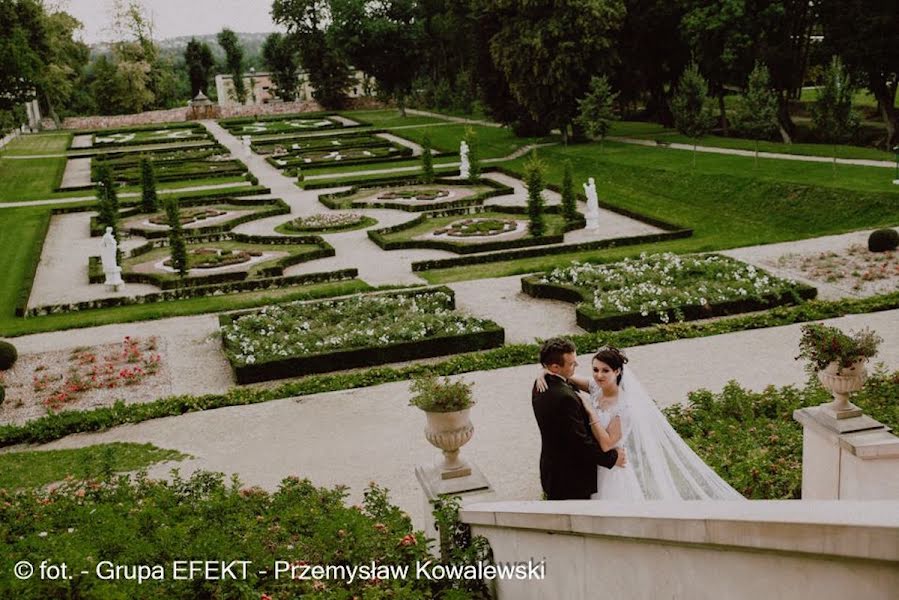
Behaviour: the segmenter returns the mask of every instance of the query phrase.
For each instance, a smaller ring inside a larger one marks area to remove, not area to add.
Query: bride
[[[627,449],[628,463],[625,467],[597,468],[597,493],[590,497],[594,499],[623,501],[637,500],[742,499],[744,498],[700,459],[673,429],[634,375],[624,368],[628,360],[617,348],[604,347],[597,352],[591,361],[593,374],[591,378],[571,377],[568,383],[589,394],[589,400],[584,401],[594,436],[604,451],[617,446]],[[545,385],[543,372],[537,382],[538,388]]]

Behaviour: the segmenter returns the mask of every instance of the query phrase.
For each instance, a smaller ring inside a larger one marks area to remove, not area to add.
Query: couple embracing
[[[542,439],[540,466],[541,483],[547,500],[592,499],[623,501],[646,500],[727,499],[743,499],[738,493],[699,458],[673,429],[634,375],[626,368],[627,358],[617,348],[603,347],[591,359],[591,377],[578,377],[576,348],[569,340],[555,338],[545,341],[540,352],[541,372],[533,386],[532,405]]]

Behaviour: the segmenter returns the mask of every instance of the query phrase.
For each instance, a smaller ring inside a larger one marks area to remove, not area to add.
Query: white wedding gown
[[[625,369],[619,388],[618,401],[600,410],[601,390],[591,376],[589,386],[590,398],[602,426],[607,429],[614,416],[620,416],[622,436],[617,445],[627,450],[627,466],[609,468],[597,467],[597,493],[592,495],[592,499],[615,501],[712,499],[717,500],[735,500],[744,498],[700,459],[675,431],[629,369]]]

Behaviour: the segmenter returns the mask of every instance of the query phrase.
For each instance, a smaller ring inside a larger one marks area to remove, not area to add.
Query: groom
[[[626,454],[624,449],[612,449],[607,452],[602,451],[591,430],[588,414],[574,388],[567,381],[574,373],[577,366],[575,346],[568,340],[554,338],[546,341],[540,351],[540,362],[549,373],[546,377],[547,390],[539,393],[535,387],[532,391],[532,406],[541,433],[542,445],[540,461],[541,484],[548,500],[589,499],[597,490],[597,465],[609,468],[626,465]]]

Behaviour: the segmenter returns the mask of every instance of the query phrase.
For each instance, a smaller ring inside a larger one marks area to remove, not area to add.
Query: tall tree
[[[843,0],[839,2],[819,2],[819,11],[824,37],[824,43],[836,54],[840,55],[857,82],[867,87],[876,99],[886,132],[886,148],[899,144],[899,111],[896,107],[897,88],[899,88],[899,9],[899,0]]]
[[[524,164],[525,176],[525,183],[528,193],[527,201],[529,220],[529,232],[531,236],[536,237],[543,236],[545,232],[544,203],[542,194],[545,186],[544,178],[545,166],[537,156],[536,151],[532,151],[530,157]]]
[[[770,138],[778,129],[778,109],[777,96],[771,88],[770,77],[767,67],[761,63],[757,63],[749,76],[747,85],[742,96],[742,101],[737,112],[737,123],[742,131],[749,134],[755,141],[755,165],[757,168],[758,158],[758,139]]]
[[[479,141],[477,133],[474,128],[469,126],[465,130],[464,140],[468,146],[469,172],[469,180],[473,183],[477,182],[480,178],[481,170],[479,151]]]
[[[625,12],[623,0],[508,0],[494,3],[484,10],[500,13],[501,29],[490,39],[490,51],[494,62],[507,80],[512,94],[536,121],[544,119],[561,130],[566,143],[578,109],[577,100],[585,95],[591,76],[598,71],[609,71],[616,60],[615,35],[622,24]]]
[[[208,88],[209,81],[212,70],[215,65],[215,61],[210,47],[205,43],[192,38],[188,43],[184,55],[185,63],[188,70],[188,74],[191,86],[191,98],[195,97],[201,92],[205,92]]]
[[[679,79],[676,91],[671,100],[671,110],[674,120],[675,128],[682,134],[692,138],[694,142],[693,162],[694,168],[696,163],[696,150],[698,139],[707,134],[711,128],[714,120],[708,96],[708,84],[702,76],[696,63],[691,63]]]
[[[571,161],[567,159],[564,163],[563,180],[561,194],[561,202],[563,214],[566,221],[573,221],[577,216],[577,203],[574,187]]]
[[[140,163],[141,168],[142,208],[143,212],[150,213],[157,211],[159,207],[158,198],[156,188],[156,180],[154,168],[151,160],[142,156]]]
[[[364,0],[331,0],[333,22],[328,33],[355,67],[374,77],[382,95],[395,101],[401,115],[405,116],[406,97],[410,94],[413,82],[417,74],[425,43],[424,32],[415,0],[382,0],[375,2]]]
[[[830,141],[833,145],[833,171],[836,175],[836,144],[848,141],[855,133],[859,124],[859,119],[852,107],[852,99],[854,90],[851,79],[842,62],[838,56],[833,56],[824,74],[823,86],[818,90],[817,99],[811,110],[813,126],[818,137],[824,141]]]
[[[432,156],[431,141],[429,136],[425,134],[422,144],[422,153],[421,157],[422,163],[422,180],[426,183],[433,183],[435,176]]]
[[[103,227],[112,227],[114,238],[118,239],[119,206],[113,177],[111,168],[107,165],[102,163],[98,168],[96,193],[98,200],[98,220]]]
[[[233,99],[240,104],[244,104],[248,93],[243,80],[243,49],[237,36],[231,29],[225,28],[218,34],[217,39],[219,44],[223,49],[225,53],[226,70],[232,75],[233,87]]]
[[[179,205],[177,197],[172,196],[166,199],[165,206],[167,221],[169,228],[168,237],[171,261],[172,268],[176,270],[183,279],[189,272],[188,255],[181,222]]]
[[[328,29],[332,21],[329,0],[273,0],[271,12],[274,22],[286,26],[290,39],[295,43],[299,53],[299,60],[313,89],[313,96],[324,108],[333,109],[342,107],[348,90],[352,83],[352,75],[347,60],[337,47],[333,36],[328,36]]]
[[[297,90],[299,63],[299,58],[293,38],[276,32],[267,37],[262,48],[262,55],[265,66],[271,73],[276,95],[287,102],[295,99]]]
[[[613,93],[608,78],[605,75],[591,78],[589,91],[586,96],[578,101],[579,114],[576,120],[590,137],[598,138],[603,142],[611,127],[612,122],[618,118],[614,110],[613,105],[618,93]]]

